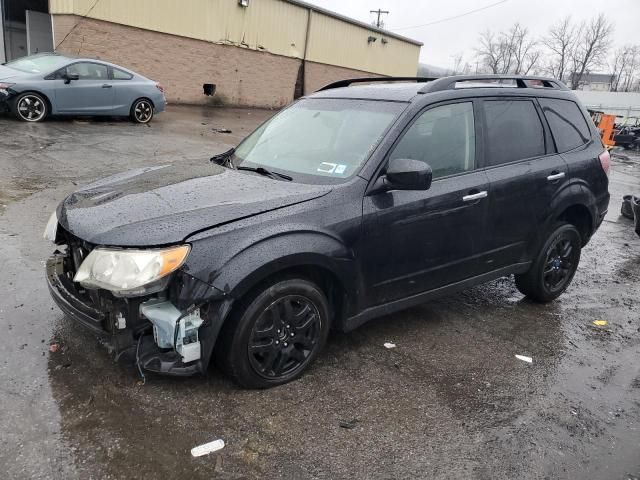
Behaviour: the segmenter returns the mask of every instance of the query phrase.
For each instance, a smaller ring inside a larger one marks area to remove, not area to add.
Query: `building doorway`
[[[48,8],[48,0],[0,0],[0,63],[13,60],[31,54],[53,51],[53,41],[51,21]]]

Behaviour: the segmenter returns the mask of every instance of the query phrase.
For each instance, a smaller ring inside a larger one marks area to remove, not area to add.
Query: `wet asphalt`
[[[172,107],[149,126],[136,126],[121,120],[52,120],[33,126],[0,116],[0,259],[3,291],[0,295],[0,461],[4,478],[82,479],[159,478],[222,479],[260,478],[589,479],[639,479],[640,473],[640,240],[630,221],[618,216],[622,194],[640,193],[640,155],[614,159],[611,178],[612,201],[605,222],[585,250],[574,283],[560,299],[544,307],[525,300],[508,277],[374,321],[349,334],[333,333],[325,351],[309,372],[296,382],[266,391],[240,390],[213,367],[206,377],[179,379],[149,376],[143,386],[133,368],[115,364],[95,338],[71,324],[48,297],[42,262],[53,249],[42,237],[43,226],[58,202],[78,185],[130,168],[172,162],[194,165],[235,144],[273,111]],[[209,456],[191,458],[190,448],[222,437],[227,447]],[[531,364],[516,359],[516,353],[534,358]],[[596,318],[609,322],[604,328],[593,325]],[[230,129],[233,133],[215,133],[214,128]],[[396,343],[396,349],[385,349],[384,342]],[[61,348],[51,353],[51,343]]]

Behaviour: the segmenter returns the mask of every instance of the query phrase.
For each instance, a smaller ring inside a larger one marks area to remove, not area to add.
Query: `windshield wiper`
[[[240,166],[235,168],[238,170],[250,171],[258,173],[262,175],[273,177],[278,177],[288,181],[292,181],[293,179],[292,177],[282,173],[274,172],[268,170],[263,167],[252,167]]]
[[[232,148],[224,152],[216,155],[210,158],[210,161],[219,165],[233,168],[230,162],[231,158],[235,152],[235,148]]]

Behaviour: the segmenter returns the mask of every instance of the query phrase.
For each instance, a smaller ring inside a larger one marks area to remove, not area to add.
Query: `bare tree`
[[[508,31],[495,34],[488,30],[481,34],[479,40],[479,47],[476,51],[479,61],[485,69],[495,74],[505,74],[509,73],[520,74],[528,74],[535,68],[541,57],[541,53],[537,48],[538,42],[532,38],[527,29],[516,23]]]
[[[640,69],[640,46],[636,45],[626,45],[617,49],[614,53],[613,60],[610,65],[612,71],[613,79],[611,87],[611,91],[631,91],[637,81],[638,72]]]
[[[570,15],[561,20],[550,28],[546,37],[542,38],[542,43],[548,51],[546,69],[548,74],[561,81],[565,81],[569,73],[569,69],[570,61],[574,56],[577,40],[581,33],[580,27],[573,24]]]
[[[609,50],[613,30],[613,26],[607,19],[603,13],[581,27],[579,36],[571,60],[572,73],[571,82],[571,88],[575,90],[579,87],[584,74],[593,69],[601,66]]]

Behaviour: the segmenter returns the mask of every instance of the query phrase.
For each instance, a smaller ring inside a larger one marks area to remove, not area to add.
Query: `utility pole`
[[[377,20],[375,24],[377,28],[381,28],[381,24],[382,26],[383,24],[380,17],[381,17],[382,14],[389,14],[389,11],[384,11],[380,9],[376,10],[371,10],[370,13],[374,13],[377,14]]]

